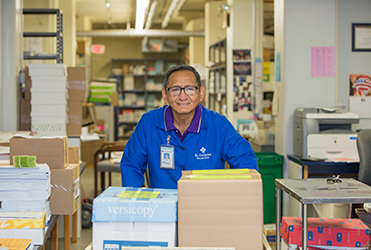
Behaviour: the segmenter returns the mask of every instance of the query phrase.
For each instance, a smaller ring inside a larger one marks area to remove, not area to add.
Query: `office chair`
[[[362,130],[358,133],[356,142],[360,160],[358,176],[358,180],[370,186],[371,186],[371,129],[369,130]]]
[[[98,195],[98,173],[100,171],[101,191],[104,191],[106,187],[105,181],[106,171],[108,174],[108,185],[111,186],[112,184],[112,178],[111,173],[116,172],[121,173],[120,167],[120,163],[112,163],[110,159],[112,158],[112,152],[123,152],[125,146],[127,141],[117,141],[115,142],[108,142],[103,144],[100,149],[95,152],[94,159],[94,194],[96,198]]]
[[[356,142],[360,160],[359,167],[358,180],[370,186],[371,186],[371,130],[362,130],[358,133]],[[365,208],[356,208],[355,211],[359,218],[367,225],[371,225],[371,213],[366,212]],[[370,203],[363,204],[369,207]]]

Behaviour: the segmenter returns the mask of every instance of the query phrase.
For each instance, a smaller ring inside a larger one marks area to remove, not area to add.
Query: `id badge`
[[[161,145],[160,166],[160,168],[167,169],[175,169],[174,152],[174,147],[171,145]]]

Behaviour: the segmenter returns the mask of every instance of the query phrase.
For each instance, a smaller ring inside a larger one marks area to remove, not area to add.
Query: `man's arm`
[[[131,187],[142,187],[144,183],[144,174],[146,170],[147,164],[147,146],[145,133],[144,126],[145,123],[142,118],[138,123],[134,131],[126,145],[124,151],[122,158],[120,163],[121,173],[122,186]]]
[[[258,168],[257,159],[255,155],[249,142],[240,135],[240,134],[226,118],[224,125],[224,144],[222,145],[223,151],[223,156],[230,166],[232,168],[246,168],[259,170]]]

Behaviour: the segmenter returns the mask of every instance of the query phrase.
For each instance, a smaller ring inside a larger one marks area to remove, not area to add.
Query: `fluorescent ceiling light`
[[[166,28],[171,18],[175,13],[179,12],[179,11],[184,4],[186,0],[173,0],[167,12],[161,25],[161,28],[164,29]]]
[[[136,16],[135,29],[138,30],[142,30],[143,28],[145,16],[146,10],[148,8],[149,0],[137,0],[136,3]]]
[[[107,0],[105,4],[107,9],[111,8],[110,7],[110,2],[108,1]]]
[[[145,29],[150,29],[150,28],[152,24],[153,19],[155,12],[157,6],[158,0],[153,0],[151,5],[150,10],[148,13],[147,20],[145,25]]]

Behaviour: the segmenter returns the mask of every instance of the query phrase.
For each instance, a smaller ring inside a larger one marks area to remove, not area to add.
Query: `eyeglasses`
[[[199,88],[200,87],[192,86],[187,86],[183,88],[175,86],[176,87],[170,87],[165,89],[168,91],[169,91],[170,95],[176,96],[180,95],[182,90],[184,90],[185,94],[190,95],[194,95]]]

